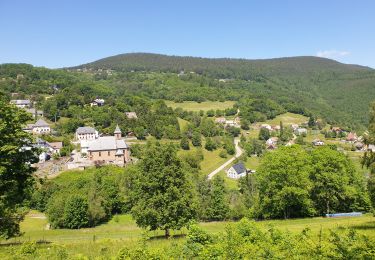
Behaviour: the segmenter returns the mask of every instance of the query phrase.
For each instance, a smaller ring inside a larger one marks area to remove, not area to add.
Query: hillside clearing
[[[187,111],[201,111],[199,110],[207,111],[212,109],[215,110],[219,109],[222,110],[227,108],[231,108],[236,103],[233,101],[227,101],[223,102],[215,101],[207,101],[199,103],[197,102],[190,101],[186,101],[182,103],[176,103],[172,101],[165,101],[166,105],[174,109],[177,108],[181,108]]]

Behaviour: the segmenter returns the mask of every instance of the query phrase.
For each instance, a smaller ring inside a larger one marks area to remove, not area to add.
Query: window
[[[99,152],[99,157],[101,157],[101,152]]]
[[[110,151],[108,151],[108,156],[110,156]]]

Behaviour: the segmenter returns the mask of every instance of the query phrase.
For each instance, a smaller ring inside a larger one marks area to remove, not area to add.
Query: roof
[[[94,128],[90,127],[78,127],[76,131],[77,134],[92,134],[90,133],[95,134],[96,132],[96,130]]]
[[[118,123],[115,129],[114,134],[116,134],[120,133],[121,134],[122,133],[120,127],[119,129]]]
[[[136,112],[125,112],[125,113],[127,117],[127,118],[132,119],[137,119],[137,115]]]
[[[42,119],[41,119],[37,120],[37,122],[32,126],[37,127],[49,127],[49,124]]]
[[[93,102],[102,104],[106,101],[103,99],[98,99],[98,98],[93,101]]]
[[[61,149],[63,147],[63,143],[61,142],[48,142],[48,143],[52,148],[57,149]]]
[[[94,140],[89,144],[88,151],[100,151],[109,150],[126,149],[129,147],[128,146],[125,142],[125,141],[121,139],[119,140],[117,139],[113,136],[105,136],[103,137],[99,137],[98,139]]]
[[[232,166],[232,167],[238,175],[239,174],[246,172],[246,168],[243,163],[238,163]]]
[[[29,104],[32,102],[29,100],[11,100],[10,102],[17,105],[25,104]]]

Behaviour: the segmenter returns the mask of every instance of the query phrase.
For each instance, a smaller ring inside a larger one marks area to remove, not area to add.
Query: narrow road
[[[212,179],[215,175],[221,171],[226,167],[231,164],[234,160],[240,156],[241,156],[242,152],[242,150],[239,146],[240,139],[239,138],[235,138],[234,141],[236,152],[235,156],[231,158],[219,167],[213,171],[208,175],[208,179]]]

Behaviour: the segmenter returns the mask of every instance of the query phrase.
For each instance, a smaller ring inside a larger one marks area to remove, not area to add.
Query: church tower
[[[122,134],[122,133],[118,125],[117,125],[115,130],[114,133],[115,139],[119,140],[120,138],[121,140]]]

